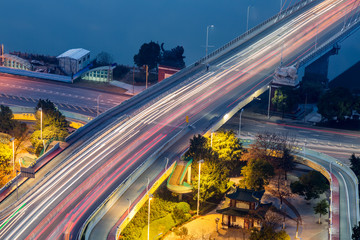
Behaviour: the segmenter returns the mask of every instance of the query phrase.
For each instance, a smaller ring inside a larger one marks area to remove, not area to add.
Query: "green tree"
[[[12,155],[12,149],[9,144],[10,143],[0,143],[0,187],[4,186],[7,183],[10,178],[11,180],[12,167],[10,163],[11,163]]]
[[[315,207],[313,207],[315,214],[319,214],[319,222],[318,222],[320,225],[321,221],[321,215],[324,215],[328,213],[327,209],[329,208],[329,205],[326,199],[323,199],[323,200],[317,203]]]
[[[224,162],[219,160],[217,153],[212,151],[208,143],[208,139],[200,135],[195,135],[190,141],[190,146],[188,151],[184,156],[193,158],[192,171],[193,178],[192,182],[193,186],[194,198],[195,200],[197,197],[198,183],[198,170],[199,165],[197,162],[200,160],[204,160],[204,162],[201,166],[201,175],[200,198],[201,202],[205,201],[211,198],[216,198],[224,194],[228,188],[228,184],[229,180],[228,177],[229,171]]]
[[[219,161],[216,159],[205,159],[205,162],[201,166],[200,198],[200,202],[204,202],[211,198],[217,198],[223,195],[227,191],[228,187],[229,179],[228,177],[229,171],[226,167],[223,162]],[[192,164],[192,172],[194,177],[192,182],[193,184],[193,195],[194,200],[197,199],[198,185],[198,178],[199,180],[198,172],[198,168],[199,164]]]
[[[360,172],[360,157],[356,157],[354,153],[353,153],[349,159],[351,164],[351,168],[352,170],[358,178],[359,180]]]
[[[291,150],[288,148],[284,148],[282,156],[277,159],[277,169],[281,170],[284,174],[285,180],[287,180],[287,173],[292,170],[293,170],[295,166],[294,157],[291,153]]]
[[[360,240],[360,222],[352,228],[353,233],[352,234],[352,240]]]
[[[185,67],[184,56],[183,57],[184,52],[184,48],[182,46],[178,46],[170,50],[165,50],[164,47],[164,43],[162,43],[161,46],[161,51],[162,49],[160,64],[167,66],[179,68],[181,69]]]
[[[41,129],[40,125],[41,119],[41,114],[40,107],[42,110],[42,119],[43,139],[46,141],[51,139],[56,140],[63,140],[68,134],[67,127],[68,129],[69,124],[65,117],[55,106],[50,100],[44,100],[40,99],[36,107],[37,112],[36,113],[36,119],[35,130],[31,136],[31,142],[35,148],[35,153],[39,154],[43,148],[43,144],[41,141]]]
[[[193,158],[194,162],[195,163],[200,160],[203,159],[210,159],[214,158],[214,154],[209,145],[208,142],[207,138],[203,137],[203,136],[199,134],[196,136],[195,134],[191,140],[190,138],[190,146],[188,151],[186,152],[185,157],[189,157]]]
[[[152,41],[149,43],[144,43],[140,48],[138,53],[134,57],[134,62],[138,67],[142,67],[144,65],[148,65],[150,70],[156,67],[160,60],[161,55],[160,52],[160,48],[159,44]]]
[[[291,239],[289,235],[283,230],[276,232],[272,227],[265,225],[264,227],[259,230],[254,228],[251,233],[249,239],[252,240],[289,240]]]
[[[13,119],[13,114],[11,110],[8,106],[0,105],[0,131],[6,133],[10,133],[10,131],[14,128],[15,122]]]
[[[212,148],[218,155],[221,160],[228,161],[239,161],[244,151],[242,144],[233,131],[229,131],[222,131],[218,132],[215,134],[213,134],[213,141]]]
[[[320,99],[318,105],[318,112],[324,117],[328,120],[333,120],[334,117],[338,120],[344,120],[344,116],[351,116],[354,98],[349,90],[341,87],[337,87],[326,92]]]
[[[306,200],[314,199],[319,198],[320,194],[324,193],[325,191],[329,189],[329,185],[328,181],[320,172],[314,171],[310,171],[309,173],[302,175],[299,179],[299,181],[296,181],[290,184],[291,191],[296,194],[298,194],[305,197]]]
[[[113,62],[113,57],[108,53],[103,51],[101,52],[97,55],[95,60],[94,63],[94,67],[101,66],[108,66],[112,64]]]
[[[324,91],[325,87],[326,84],[319,78],[308,78],[304,77],[300,83],[299,92],[299,97],[302,101],[303,104],[307,99],[307,103],[316,103],[318,102],[320,97]]]
[[[271,101],[273,105],[277,111],[285,111],[286,107],[287,109],[287,103],[286,103],[288,96],[283,93],[282,89],[276,89],[274,93],[274,95],[271,100]]]
[[[242,168],[241,172],[244,177],[244,183],[247,188],[254,189],[258,191],[264,189],[264,186],[269,184],[270,178],[274,176],[274,169],[270,163],[265,160],[261,159],[257,159],[255,160],[249,160],[246,166]]]

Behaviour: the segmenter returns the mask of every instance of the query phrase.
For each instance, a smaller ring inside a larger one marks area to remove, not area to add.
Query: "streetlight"
[[[13,156],[12,157],[13,167],[13,171],[15,174],[15,150],[14,145],[15,137],[11,138],[10,140],[12,143]]]
[[[249,18],[249,14],[250,8],[253,6],[249,5],[247,9],[247,21],[246,28],[246,32],[248,32]]]
[[[150,203],[153,197],[153,195],[151,194],[149,194],[148,207],[148,233],[147,240],[151,239],[150,238]]]
[[[40,120],[41,136],[41,141],[43,144],[43,150],[44,148],[43,153],[45,150],[45,144],[43,138],[43,112],[41,106],[38,110],[40,111]]]
[[[205,58],[207,63],[208,53],[208,36],[209,28],[214,28],[214,25],[209,25],[207,26],[206,39],[206,53]]]
[[[199,165],[199,171],[198,186],[198,192],[197,207],[197,216],[199,216],[199,211],[200,201],[199,203],[200,195],[200,187],[201,171],[201,163],[204,163],[204,160],[200,160],[198,161]]]
[[[97,117],[99,114],[99,104],[101,93],[99,96],[98,94],[97,101]]]
[[[269,120],[270,118],[270,113],[271,99],[271,81],[269,85],[268,84],[269,92],[268,107],[268,113],[267,116]]]
[[[245,109],[241,109],[239,119],[239,133],[238,138],[240,138],[241,132],[241,120],[242,114],[244,110]]]

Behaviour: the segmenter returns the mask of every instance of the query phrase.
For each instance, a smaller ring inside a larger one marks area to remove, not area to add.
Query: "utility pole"
[[[133,96],[134,94],[134,85],[135,71],[135,66],[133,66]]]
[[[251,6],[250,4],[247,9],[247,20],[246,29],[246,33],[248,31],[249,19],[249,13]]]
[[[148,65],[145,65],[146,75],[146,90],[148,87]]]
[[[270,113],[271,99],[271,82],[268,87],[269,87],[269,92],[268,107],[268,113],[267,116],[269,120],[270,118]]]

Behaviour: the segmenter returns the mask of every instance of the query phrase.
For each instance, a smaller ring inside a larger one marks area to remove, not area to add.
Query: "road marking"
[[[27,204],[25,202],[21,207],[12,214],[3,224],[3,225],[0,226],[0,230],[9,222],[11,218],[13,218],[16,214],[17,213]]]
[[[86,110],[80,106],[79,107],[82,111],[86,112]]]
[[[91,109],[87,107],[86,107],[90,113],[96,113],[91,110],[93,109]]]
[[[71,105],[74,109],[78,110],[78,108],[76,106],[72,105]]]

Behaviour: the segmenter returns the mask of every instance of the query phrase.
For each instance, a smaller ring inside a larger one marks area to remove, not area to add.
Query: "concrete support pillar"
[[[305,68],[305,71],[303,79],[310,80],[317,80],[322,82],[326,84],[324,85],[327,86],[329,80],[328,78],[329,58],[330,56],[335,55],[337,54],[340,47],[337,45],[335,45],[334,48],[329,51],[316,60]]]

